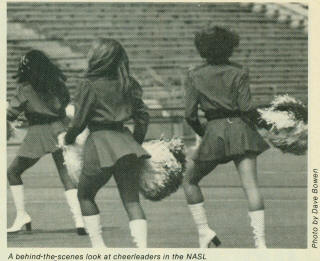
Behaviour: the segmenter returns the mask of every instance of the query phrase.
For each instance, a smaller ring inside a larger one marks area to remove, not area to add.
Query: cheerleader
[[[88,126],[90,133],[84,146],[83,167],[79,180],[78,189],[78,196],[85,225],[93,248],[104,248],[105,244],[103,239],[98,206],[95,202],[95,197],[97,193],[109,180],[113,175],[117,184],[121,199],[130,221],[129,226],[133,240],[138,248],[147,248],[147,224],[144,212],[139,202],[138,177],[138,167],[143,159],[149,157],[148,153],[141,146],[147,130],[149,116],[142,98],[142,89],[135,79],[130,76],[128,56],[120,43],[112,39],[100,39],[93,44],[88,54],[88,66],[86,78],[80,88],[75,101],[75,116],[66,134],[59,137],[62,146],[74,143],[77,136]],[[133,135],[123,123],[133,118],[134,124]]]
[[[57,168],[60,178],[65,190],[65,195],[74,219],[78,234],[82,235],[86,234],[81,214],[80,206],[77,197],[77,191],[76,186],[71,180],[64,165],[62,150],[58,148],[57,135],[64,131],[65,106],[69,103],[70,99],[69,93],[65,85],[66,78],[57,66],[53,64],[45,54],[38,50],[31,50],[21,58],[16,78],[19,86],[15,95],[11,100],[7,109],[7,120],[12,121],[16,120],[20,113],[24,112],[29,123],[29,127],[26,135],[15,158],[11,163],[7,171],[7,175],[17,214],[16,218],[12,226],[6,231],[10,233],[20,231],[25,226],[27,230],[31,230],[31,218],[25,210],[24,199],[24,188],[21,176],[27,169],[31,167],[43,156],[50,152]]]
[[[186,97],[185,116],[188,123],[197,134],[203,138],[193,157],[193,161],[189,163],[185,176],[183,185],[188,205],[198,230],[200,248],[208,248],[213,244],[218,246],[220,242],[215,232],[209,227],[204,207],[204,199],[199,186],[200,180],[211,172],[219,164],[233,161],[240,177],[244,191],[248,201],[249,214],[254,235],[255,246],[259,248],[265,248],[264,202],[257,183],[257,156],[269,147],[243,114],[253,109],[249,86],[249,79],[248,70],[241,66],[229,61],[234,48],[239,45],[239,36],[225,28],[209,25],[195,35],[195,45],[200,55],[205,61],[202,65],[189,70],[185,84]],[[207,122],[206,126],[202,125],[198,118],[198,105],[204,113]]]

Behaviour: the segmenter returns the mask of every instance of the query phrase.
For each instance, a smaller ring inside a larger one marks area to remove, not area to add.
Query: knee
[[[13,173],[8,170],[7,173],[7,179],[10,185],[12,185],[14,180],[17,178],[14,174],[15,173]]]
[[[123,203],[126,209],[128,209],[130,212],[130,210],[134,210],[141,207],[140,202],[136,200],[132,201],[124,202]]]
[[[78,189],[77,196],[79,201],[89,200],[90,201],[94,201],[95,195],[96,194],[92,193],[93,192],[87,189],[84,189],[80,187]]]
[[[140,219],[146,219],[145,213],[144,212],[139,202],[128,202],[123,204],[127,212],[129,219],[129,220]]]
[[[20,177],[21,173],[22,172],[18,170],[20,169],[16,167],[9,167],[7,171],[7,177],[10,184],[12,180],[15,180]]]
[[[262,199],[262,195],[258,186],[255,185],[257,184],[248,184],[243,186],[244,191],[247,196],[247,197],[249,200],[252,199],[256,200],[257,199],[261,200]]]
[[[134,190],[127,193],[120,192],[121,194],[122,199],[124,206],[129,208],[131,207],[135,208],[136,206],[140,204],[140,199],[138,190]]]

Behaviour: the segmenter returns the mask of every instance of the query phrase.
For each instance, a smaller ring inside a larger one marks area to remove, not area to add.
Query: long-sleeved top
[[[134,128],[133,137],[137,142],[142,143],[146,134],[149,121],[149,115],[147,111],[147,108],[142,99],[142,89],[138,82],[131,77],[130,82],[131,85],[130,90],[131,94],[128,98],[124,96],[121,90],[120,80],[109,80],[105,78],[90,79],[86,79],[79,88],[75,100],[75,116],[65,137],[66,144],[73,144],[78,134],[79,135],[87,125],[89,127],[97,125],[107,125],[121,123],[133,119],[134,123]]]
[[[37,94],[30,84],[26,83],[23,83],[18,86],[16,94],[12,97],[9,103],[9,107],[7,109],[7,120],[14,121],[23,111],[30,124],[34,122],[38,122],[61,118],[65,116],[65,108],[66,104],[62,104],[57,97],[51,97],[50,105],[42,98]],[[69,94],[66,89],[64,95],[69,97]]]
[[[198,112],[199,106],[202,111],[206,112],[220,110],[248,112],[253,109],[249,85],[249,74],[248,69],[244,68],[237,64],[231,63],[230,64],[220,65],[214,65],[204,64],[193,69],[189,70],[185,83],[185,118],[188,123],[198,135],[203,136],[205,130],[198,118]]]

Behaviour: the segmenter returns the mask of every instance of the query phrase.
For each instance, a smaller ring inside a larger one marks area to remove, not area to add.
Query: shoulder
[[[240,75],[243,77],[244,76],[248,76],[249,74],[249,68],[246,66],[242,65],[238,63],[232,62],[230,62],[230,67],[234,70]]]
[[[188,75],[192,77],[195,74],[200,72],[201,70],[202,69],[208,66],[206,63],[205,63],[198,65],[194,65],[190,66],[187,72]]]

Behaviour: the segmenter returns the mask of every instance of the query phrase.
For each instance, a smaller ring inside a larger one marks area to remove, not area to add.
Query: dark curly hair
[[[19,64],[17,73],[14,78],[16,78],[18,83],[28,82],[37,93],[42,100],[48,105],[46,106],[52,107],[54,102],[53,101],[54,96],[58,98],[63,108],[70,102],[70,97],[69,92],[65,84],[66,77],[63,73],[58,67],[58,66],[51,62],[47,55],[43,52],[39,50],[31,50],[21,57]]]
[[[209,24],[195,34],[194,42],[197,49],[199,53],[202,58],[206,59],[209,64],[222,64],[229,63],[229,59],[233,52],[233,49],[239,45],[240,38],[239,38],[238,34],[234,33],[230,29],[222,27]]]

